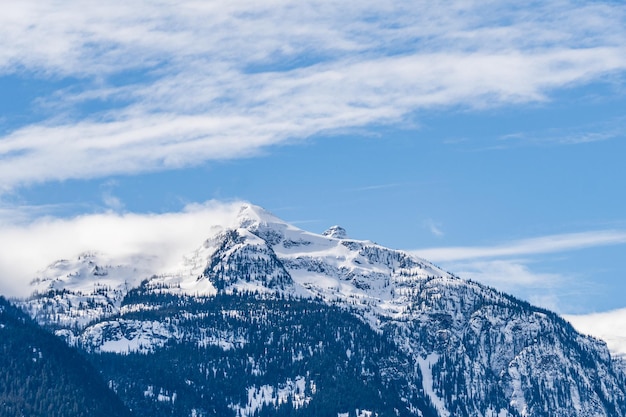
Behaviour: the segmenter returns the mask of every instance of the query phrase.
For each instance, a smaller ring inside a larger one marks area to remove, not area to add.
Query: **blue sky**
[[[307,230],[321,232],[334,223],[343,225],[352,237],[413,251],[464,277],[473,278],[563,313],[588,313],[626,307],[626,200],[624,196],[626,141],[626,11],[621,2],[599,1],[511,2],[493,1],[341,2],[315,1],[227,2],[98,2],[69,0],[64,2],[10,1],[0,20],[0,236],[4,252],[0,272],[23,279],[53,252],[32,248],[33,261],[15,254],[48,239],[55,248],[54,255],[81,249],[75,236],[94,234],[95,221],[104,217],[125,220],[116,235],[138,233],[132,226],[150,218],[163,222],[216,209],[217,202],[250,201]],[[6,294],[17,291],[5,277]],[[19,258],[24,266],[9,265]]]

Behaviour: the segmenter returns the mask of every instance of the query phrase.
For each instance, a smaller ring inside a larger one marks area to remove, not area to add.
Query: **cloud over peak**
[[[168,270],[177,264],[183,255],[199,246],[212,235],[211,228],[215,226],[226,227],[234,224],[241,202],[222,202],[210,201],[205,203],[189,205],[179,212],[156,214],[127,213],[121,214],[110,212],[83,215],[70,218],[38,217],[31,219],[23,218],[17,223],[14,217],[8,222],[0,221],[0,247],[5,248],[0,254],[0,293],[12,296],[24,296],[29,294],[28,283],[35,278],[37,273],[56,260],[70,258],[87,251],[98,251],[121,262],[139,256],[150,260],[149,270],[154,271]],[[1,210],[0,215],[10,215]]]

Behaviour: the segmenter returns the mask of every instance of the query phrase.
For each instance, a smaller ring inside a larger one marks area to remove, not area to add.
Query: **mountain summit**
[[[372,243],[348,238],[344,229],[336,225],[321,235],[304,231],[251,204],[241,206],[235,223],[218,229],[182,260],[178,269],[166,274],[152,274],[93,255],[55,263],[34,282],[35,293],[21,304],[36,320],[87,354],[118,394],[137,415],[207,416],[212,415],[252,416],[275,415],[525,417],[529,416],[626,417],[626,377],[623,365],[612,360],[604,342],[578,334],[568,323],[555,314],[474,282],[463,280],[418,257]]]
[[[333,225],[335,226],[332,226],[324,232],[323,233],[324,236],[326,236],[338,239],[347,239],[347,234],[346,230],[342,227],[337,225]]]

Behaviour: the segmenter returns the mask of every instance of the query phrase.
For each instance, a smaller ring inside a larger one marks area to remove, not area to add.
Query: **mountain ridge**
[[[216,307],[210,304],[236,305],[242,300],[249,306],[286,306],[290,303],[315,303],[346,311],[395,347],[389,349],[413,364],[399,372],[404,400],[389,400],[412,415],[512,416],[626,416],[623,368],[612,360],[605,343],[576,333],[572,326],[555,314],[471,281],[463,280],[422,259],[366,241],[349,239],[344,229],[336,226],[321,235],[300,230],[258,207],[244,203],[233,224],[217,229],[201,246],[184,259],[176,272],[144,277],[124,277],[133,270],[128,266],[104,266],[85,256],[72,268],[64,267],[62,276],[37,282],[38,292],[21,304],[38,321],[94,357],[105,354],[133,356],[137,354],[153,355],[190,344],[235,352],[255,343],[267,344],[245,330],[252,324],[239,309],[232,330],[223,329],[202,312]],[[317,384],[314,380],[299,373],[272,387],[273,395],[281,391],[280,384]],[[270,330],[284,320],[281,310],[270,313],[276,323],[258,318]],[[264,408],[234,407],[228,409],[247,416]],[[307,363],[317,357],[312,345],[300,354]],[[73,284],[84,281],[93,283],[92,291]],[[351,355],[333,357],[337,367]],[[296,410],[315,406],[315,395],[309,401]],[[197,323],[205,323],[206,329],[197,333]],[[305,340],[301,334],[291,333],[294,340]],[[270,392],[257,386],[251,392]],[[43,292],[42,282],[51,282]],[[365,351],[378,351],[370,345]],[[265,404],[283,404],[279,400]],[[70,271],[83,271],[73,276]]]

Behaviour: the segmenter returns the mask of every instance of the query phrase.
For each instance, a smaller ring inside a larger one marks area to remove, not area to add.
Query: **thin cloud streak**
[[[520,240],[494,246],[472,247],[448,247],[411,250],[413,254],[435,262],[446,262],[473,259],[492,258],[551,253],[567,251],[599,246],[622,244],[626,243],[626,231],[614,230],[601,230],[586,232],[554,235]]]
[[[561,2],[547,5],[539,3],[527,8],[499,2],[453,2],[434,8],[429,1],[408,5],[402,1],[338,3],[323,0],[295,3],[279,0],[268,3],[182,1],[173,6],[161,3],[112,1],[104,5],[95,2],[74,0],[54,4],[27,0],[6,6],[0,19],[0,74],[41,79],[78,79],[82,81],[38,100],[53,117],[31,125],[16,126],[0,140],[0,191],[40,182],[175,169],[215,160],[254,156],[268,147],[296,142],[304,138],[375,124],[410,123],[413,114],[423,108],[458,107],[477,108],[548,100],[551,92],[626,71],[625,11],[609,4]],[[84,103],[102,102],[108,109],[83,115]]]
[[[528,300],[533,303],[557,312],[573,312],[571,305],[563,306],[560,301],[565,291],[575,294],[589,294],[588,283],[579,277],[537,270],[537,261],[532,257],[538,255],[571,251],[602,246],[626,244],[626,231],[618,230],[601,230],[587,232],[552,235],[514,241],[492,246],[456,247],[433,248],[410,251],[412,254],[437,263],[461,277],[474,280]]]
[[[452,270],[459,276],[467,279],[471,279],[496,288],[501,291],[517,295],[545,308],[560,311],[559,298],[553,295],[553,291],[557,290],[566,282],[566,278],[560,274],[540,272],[532,270],[527,259],[492,259],[490,260],[475,260],[446,264],[447,268]],[[570,287],[573,282],[569,281]]]
[[[404,183],[390,183],[386,184],[379,184],[359,187],[347,189],[350,191],[358,191],[356,192],[365,191],[370,191],[381,190],[406,186],[406,184]]]
[[[424,222],[425,227],[435,236],[438,237],[443,237],[445,233],[441,230],[441,225],[437,223],[433,220],[429,219]]]
[[[626,118],[622,117],[618,117],[602,123],[587,124],[560,129],[549,129],[541,131],[520,132],[504,135],[499,138],[502,143],[517,144],[523,144],[527,143],[538,144],[548,144],[573,145],[610,140],[624,136],[624,128],[626,125]],[[503,148],[508,148],[508,146],[503,146]]]

